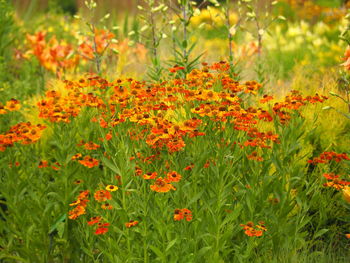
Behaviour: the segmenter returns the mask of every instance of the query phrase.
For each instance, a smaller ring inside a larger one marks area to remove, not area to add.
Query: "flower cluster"
[[[253,236],[255,236],[259,237],[263,235],[263,232],[267,231],[267,227],[266,229],[265,224],[263,221],[260,221],[257,226],[256,224],[254,228],[254,222],[249,222],[245,224],[241,224],[240,226],[242,227],[245,232],[246,235],[251,237]]]
[[[107,228],[111,225],[109,223],[105,223],[101,222],[102,218],[101,216],[94,216],[96,217],[92,217],[88,223],[89,226],[97,225],[98,226],[95,231],[95,234],[98,235],[104,234],[108,232],[109,229]]]
[[[29,122],[21,122],[11,127],[9,131],[4,134],[0,134],[0,151],[5,151],[7,147],[12,147],[15,142],[18,142],[22,144],[30,144],[34,143],[38,141],[42,135],[43,130],[47,127],[45,126],[40,124],[34,125]]]
[[[86,208],[87,204],[89,201],[88,197],[89,195],[89,190],[84,190],[86,191],[81,191],[76,201],[70,204],[70,206],[75,206],[75,208],[69,211],[69,219],[73,219],[73,220],[86,213]]]
[[[319,102],[321,103],[328,99],[328,97],[321,95],[320,95],[316,93],[315,96],[310,96],[302,97],[302,96],[299,91],[293,90],[290,95],[287,95],[284,100],[284,102],[276,102],[273,107],[273,110],[276,115],[279,116],[281,123],[286,123],[291,118],[291,114],[287,111],[286,112],[287,109],[292,110],[297,110],[308,103],[312,103],[313,104]]]
[[[12,99],[6,102],[5,106],[3,106],[0,102],[0,115],[2,114],[6,114],[8,112],[14,111],[18,111],[21,107],[20,102],[17,100],[13,98]]]
[[[27,40],[30,46],[30,50],[26,52],[25,57],[29,57],[30,55],[34,55],[38,60],[43,67],[50,71],[56,73],[60,73],[64,70],[68,69],[72,69],[76,67],[79,61],[79,55],[74,54],[74,50],[71,45],[67,44],[63,41],[58,41],[55,36],[52,36],[49,41],[46,41],[46,31],[41,31],[33,35],[27,34]]]
[[[92,42],[90,38],[87,38],[80,44],[78,49],[83,58],[89,59],[93,59],[95,57],[94,53],[101,55],[105,52],[107,48],[116,48],[116,44],[112,43],[112,39],[116,36],[114,34],[103,29],[99,29],[95,28],[94,33],[94,39]]]
[[[37,105],[39,109],[39,117],[42,118],[47,119],[52,122],[63,122],[70,123],[70,118],[78,116],[83,106],[97,107],[103,104],[101,100],[91,93],[84,93],[80,91],[80,84],[78,89],[78,87],[68,92],[68,95],[63,96],[60,92],[54,90],[46,92],[46,99],[39,101]],[[85,80],[83,79],[81,82],[83,88]],[[65,87],[69,89],[69,84]]]
[[[58,162],[54,162],[54,163],[50,165],[48,161],[46,160],[41,160],[38,165],[38,168],[46,168],[50,167],[52,169],[57,171],[60,170],[61,164]]]
[[[350,160],[350,157],[345,153],[327,152],[322,152],[319,157],[316,157],[311,160],[308,160],[308,163],[313,164],[324,163],[328,163],[333,160],[337,162],[338,163],[342,161],[343,160]]]
[[[83,146],[84,149],[89,150],[96,150],[101,147],[100,146],[100,145],[97,144],[93,142],[89,142],[85,143],[83,140],[80,144],[77,145],[79,146]]]
[[[86,167],[91,168],[92,168],[99,165],[99,160],[95,159],[88,155],[89,156],[85,156],[82,160],[78,160],[79,163]]]
[[[167,178],[165,179],[161,178],[163,177],[158,177],[153,185],[150,186],[151,190],[156,192],[165,193],[170,191],[171,190],[176,190],[176,189],[170,182]]]
[[[327,182],[323,184],[326,187],[332,187],[338,190],[340,190],[344,188],[344,186],[350,185],[350,182],[346,181],[340,179],[340,175],[337,175],[333,173],[326,173],[322,175],[327,179]]]
[[[292,116],[285,109],[298,109],[307,103],[323,102],[327,97],[318,95],[303,97],[295,91],[282,102],[274,104],[273,112],[259,108],[243,108],[239,95],[244,93],[255,95],[262,85],[254,81],[247,81],[241,84],[228,76],[229,63],[223,61],[210,65],[203,62],[203,70],[192,70],[184,79],[176,79],[159,83],[149,83],[137,81],[130,78],[125,80],[119,79],[111,82],[96,76],[91,76],[74,81],[65,81],[66,94],[56,91],[47,91],[46,98],[38,103],[40,117],[48,119],[52,122],[70,122],[71,118],[76,117],[84,107],[90,107],[98,109],[100,114],[91,120],[99,123],[101,127],[110,130],[106,135],[106,140],[110,140],[112,136],[111,130],[117,125],[127,122],[133,123],[133,127],[129,131],[130,137],[134,140],[145,140],[152,149],[161,149],[165,147],[171,153],[183,150],[186,145],[186,139],[206,135],[200,129],[205,125],[208,119],[225,124],[233,124],[235,129],[247,132],[252,138],[242,146],[267,147],[266,141],[278,142],[277,138],[270,135],[266,136],[260,132],[250,132],[256,130],[260,121],[272,122],[275,115],[279,117],[282,123],[286,123]],[[198,116],[189,118],[183,114],[185,105],[190,105],[192,113]],[[97,145],[90,143],[84,145],[85,149],[96,149]],[[270,95],[263,96],[263,102],[270,100]],[[222,90],[213,89],[219,82]],[[110,90],[106,98],[106,90]],[[220,126],[225,130],[225,125]]]
[[[192,219],[192,213],[189,209],[185,208],[181,209],[175,209],[174,214],[174,220],[176,221],[180,221],[184,219],[187,221],[191,221]]]
[[[170,171],[172,172],[168,172],[166,178],[158,177],[158,173],[156,172],[150,173],[152,172],[147,173],[142,176],[144,180],[149,180],[156,179],[154,183],[150,187],[152,191],[164,193],[168,192],[171,190],[176,190],[176,188],[171,184],[175,182],[181,182],[179,181],[183,178],[180,174],[175,171]]]
[[[95,200],[99,202],[103,202],[107,200],[110,200],[112,198],[111,193],[107,190],[99,190],[95,192],[94,196]]]

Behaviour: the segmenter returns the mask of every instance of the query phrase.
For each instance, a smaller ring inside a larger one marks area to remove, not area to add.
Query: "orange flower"
[[[129,228],[136,226],[139,222],[135,220],[130,220],[129,222],[125,223],[125,225],[128,229]]]
[[[143,178],[146,180],[154,179],[158,176],[157,172],[152,172],[154,173],[149,172],[145,174],[144,173]]]
[[[101,202],[108,200],[110,200],[112,197],[109,191],[105,190],[99,190],[95,192],[94,197],[96,201]]]
[[[166,180],[160,177],[161,178],[157,178],[156,182],[152,185],[150,186],[151,190],[158,192],[163,192],[161,193],[169,192],[171,190],[175,190],[177,189]]]
[[[259,156],[258,156],[257,152],[253,151],[255,152],[252,152],[252,154],[248,155],[247,156],[248,159],[251,160],[259,161],[263,161],[263,158]]]
[[[0,115],[4,114],[8,113],[7,112],[1,102],[0,105]]]
[[[96,144],[92,142],[87,142],[89,143],[86,143],[82,146],[87,150],[95,150],[101,147],[99,146],[101,145]]]
[[[89,190],[84,190],[86,191],[80,191],[78,198],[79,199],[86,199],[87,198],[89,194]]]
[[[120,99],[120,97],[123,98],[128,96],[128,89],[122,86],[115,86],[114,88],[114,92]]]
[[[265,94],[261,100],[260,98],[260,103],[265,103],[273,99],[273,96],[266,95]]]
[[[79,164],[80,163],[85,166],[89,168],[92,168],[98,165],[99,163],[99,161],[98,160],[93,158],[89,156],[85,156],[83,160],[79,160]]]
[[[73,219],[73,220],[82,215],[85,214],[85,207],[80,205],[79,205],[77,206],[73,209],[74,210],[69,211],[69,219]]]
[[[169,181],[167,182],[179,182],[181,180],[182,176],[175,171],[174,171],[167,173],[167,178],[165,178]]]
[[[4,105],[4,109],[7,109],[9,111],[18,111],[21,107],[21,106],[18,100],[12,98],[10,101],[7,101],[5,107]]]
[[[74,160],[78,159],[82,157],[82,154],[80,153],[75,154],[74,157],[73,155],[71,159]]]
[[[245,233],[247,236],[255,236],[259,237],[262,236],[263,232],[262,230],[258,230],[250,228],[246,230]]]
[[[112,139],[112,133],[110,132],[106,134],[105,139],[108,141]]]

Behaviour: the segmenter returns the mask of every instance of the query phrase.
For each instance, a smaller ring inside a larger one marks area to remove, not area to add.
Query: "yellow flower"
[[[105,189],[108,191],[112,192],[118,190],[118,187],[113,185],[107,185]]]
[[[350,203],[350,188],[349,186],[345,186],[343,189],[343,197],[345,200],[346,201],[349,203]]]

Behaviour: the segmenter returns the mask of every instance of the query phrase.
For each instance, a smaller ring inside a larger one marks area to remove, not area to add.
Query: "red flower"
[[[48,161],[44,160],[40,161],[40,162],[38,166],[38,168],[44,168],[48,167]]]
[[[184,70],[186,68],[178,66],[177,65],[175,66],[174,67],[169,69],[169,70],[171,73],[175,73],[180,70]]]
[[[106,234],[104,233],[108,232],[108,226],[111,224],[107,223],[100,223],[99,222],[98,227],[95,232],[96,235]]]
[[[194,164],[193,163],[190,165],[185,167],[184,170],[189,171],[193,169],[194,168]]]
[[[97,217],[92,217],[88,223],[88,225],[91,225],[89,226],[96,224],[100,222],[101,218],[101,216],[95,216]]]

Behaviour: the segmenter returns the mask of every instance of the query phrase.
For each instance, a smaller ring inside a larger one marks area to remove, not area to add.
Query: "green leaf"
[[[66,220],[67,216],[67,214],[63,214],[51,227],[49,231],[49,234],[51,234],[56,230],[58,230],[59,224],[60,224],[64,221]]]
[[[315,239],[321,236],[330,230],[328,229],[322,229],[318,231],[314,236]]]
[[[181,44],[182,48],[186,49],[188,45],[186,40],[183,40],[182,45]]]
[[[208,246],[206,247],[201,248],[198,252],[198,257],[202,256],[203,255],[207,252],[213,248],[210,246]]]
[[[169,243],[166,249],[166,251],[170,250],[176,243],[177,242],[177,238],[176,238],[170,242]]]
[[[86,248],[82,246],[80,249],[82,249],[86,254],[87,255],[92,258],[94,258],[94,256],[91,251]]]
[[[164,261],[165,261],[165,257],[163,253],[162,253],[160,249],[152,245],[150,245],[150,249],[159,257]]]
[[[204,190],[200,192],[192,198],[189,202],[187,206],[189,206],[193,203],[197,201],[203,194],[204,192]]]
[[[101,159],[103,163],[104,164],[110,169],[117,174],[119,174],[120,176],[121,173],[119,168],[108,159],[106,157],[102,157],[102,159]]]
[[[123,25],[123,32],[124,36],[127,36],[129,30],[128,26],[129,22],[128,14],[126,14],[125,17]]]
[[[241,207],[236,207],[224,220],[221,224],[220,227],[221,228],[226,224],[237,219],[242,209]]]
[[[17,261],[15,262],[30,262],[25,259],[17,256],[7,255],[1,255],[0,258],[0,260],[7,259],[12,259]]]
[[[63,222],[59,222],[57,225],[56,229],[57,229],[58,234],[59,238],[63,238],[63,236],[65,228],[65,223]]]

